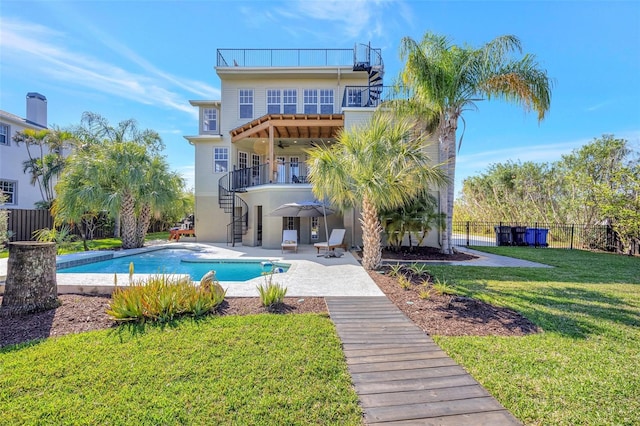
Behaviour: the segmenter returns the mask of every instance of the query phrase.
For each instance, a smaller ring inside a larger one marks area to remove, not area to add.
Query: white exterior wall
[[[46,128],[28,123],[19,117],[0,111],[0,123],[9,126],[10,130],[8,145],[0,144],[0,180],[12,181],[16,183],[16,202],[13,204],[6,204],[2,207],[21,209],[31,209],[35,208],[35,203],[43,200],[38,186],[31,184],[29,175],[23,172],[23,162],[29,159],[26,147],[23,143],[19,147],[13,140],[13,136],[18,132],[28,129],[42,130]]]

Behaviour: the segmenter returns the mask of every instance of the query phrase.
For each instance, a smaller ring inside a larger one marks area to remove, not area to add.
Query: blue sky
[[[197,111],[187,100],[220,98],[220,83],[214,71],[217,48],[350,48],[356,43],[368,43],[382,49],[386,69],[385,83],[390,84],[402,67],[398,51],[401,38],[407,36],[419,40],[426,30],[449,36],[454,43],[478,46],[501,34],[514,34],[520,38],[525,52],[534,54],[555,82],[550,112],[543,122],[514,105],[492,101],[478,102],[478,109],[465,112],[466,129],[458,160],[456,190],[463,178],[484,171],[489,164],[511,160],[549,162],[605,133],[628,139],[634,148],[640,151],[640,1],[449,1],[368,0],[332,1],[56,1],[2,0],[0,7],[0,109],[24,116],[26,92],[40,92],[48,98],[48,124],[63,127],[79,123],[83,111],[99,112],[113,124],[132,117],[137,120],[140,128],[158,130],[167,147],[165,154],[173,169],[183,174],[192,186],[194,150],[182,136],[197,134]]]

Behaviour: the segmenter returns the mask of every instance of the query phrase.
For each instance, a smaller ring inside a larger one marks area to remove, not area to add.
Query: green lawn
[[[31,345],[10,347],[0,350],[0,415],[3,425],[44,424],[157,424],[248,425],[315,424],[360,425],[362,415],[348,374],[339,339],[330,320],[325,315],[265,315],[210,317],[201,320],[185,319],[166,326],[126,327],[54,338]]]
[[[120,239],[116,238],[105,238],[103,239],[99,239],[87,241],[88,250],[109,250],[121,248],[122,243]],[[84,251],[83,241],[75,241],[71,243],[65,243],[64,246],[59,248],[58,254],[66,254]],[[169,232],[158,232],[154,233],[148,233],[145,238],[145,242],[156,240],[168,241]],[[4,249],[0,251],[0,258],[4,258],[8,257],[8,250]]]
[[[549,269],[527,268],[431,267],[430,271],[437,277],[456,283],[456,288],[473,297],[517,310],[544,329],[544,333],[523,337],[434,337],[438,344],[460,363],[515,415],[526,424],[543,425],[640,425],[640,267],[640,258],[573,250],[502,247],[475,247],[481,250],[535,261],[555,266]]]

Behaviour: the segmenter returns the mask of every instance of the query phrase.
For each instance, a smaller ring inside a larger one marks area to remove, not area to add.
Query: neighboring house
[[[31,185],[31,176],[23,172],[23,162],[29,159],[26,146],[22,143],[19,147],[12,139],[15,134],[26,129],[42,130],[47,128],[47,102],[46,97],[38,93],[27,93],[26,102],[26,119],[5,111],[0,110],[0,189],[8,198],[3,207],[15,209],[34,209],[36,203],[43,200],[38,186]]]
[[[339,131],[369,120],[375,108],[392,94],[391,88],[383,85],[384,68],[380,49],[358,44],[354,49],[218,49],[216,72],[221,81],[221,100],[190,101],[191,105],[199,109],[199,135],[185,137],[195,148],[195,229],[198,240],[275,248],[280,248],[283,229],[297,229],[300,245],[326,240],[323,218],[276,217],[269,213],[284,203],[314,200],[314,196],[307,180],[306,150],[316,145],[333,143]],[[328,216],[328,228],[346,228],[346,242],[349,246],[362,244],[359,218],[354,211]]]

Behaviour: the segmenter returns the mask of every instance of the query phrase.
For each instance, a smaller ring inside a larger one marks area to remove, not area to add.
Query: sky
[[[357,43],[368,43],[381,49],[385,66],[385,84],[391,84],[403,67],[398,48],[403,37],[420,40],[427,30],[448,37],[453,44],[478,47],[500,35],[511,34],[519,38],[525,53],[533,54],[553,82],[551,107],[544,121],[538,122],[536,113],[526,113],[519,106],[496,100],[476,102],[477,109],[465,111],[457,136],[463,136],[456,167],[456,193],[463,179],[486,171],[489,165],[509,161],[552,162],[606,133],[628,140],[632,148],[640,152],[640,1],[513,1],[311,0],[272,1],[136,0],[50,1],[4,0],[0,1],[0,109],[24,117],[27,92],[39,92],[48,99],[48,124],[63,127],[79,124],[83,112],[90,111],[104,116],[112,125],[133,117],[141,129],[157,130],[166,146],[165,155],[172,168],[184,176],[188,187],[193,187],[194,149],[182,136],[198,134],[197,110],[188,100],[220,100],[220,81],[215,72],[216,48],[351,48]]]

